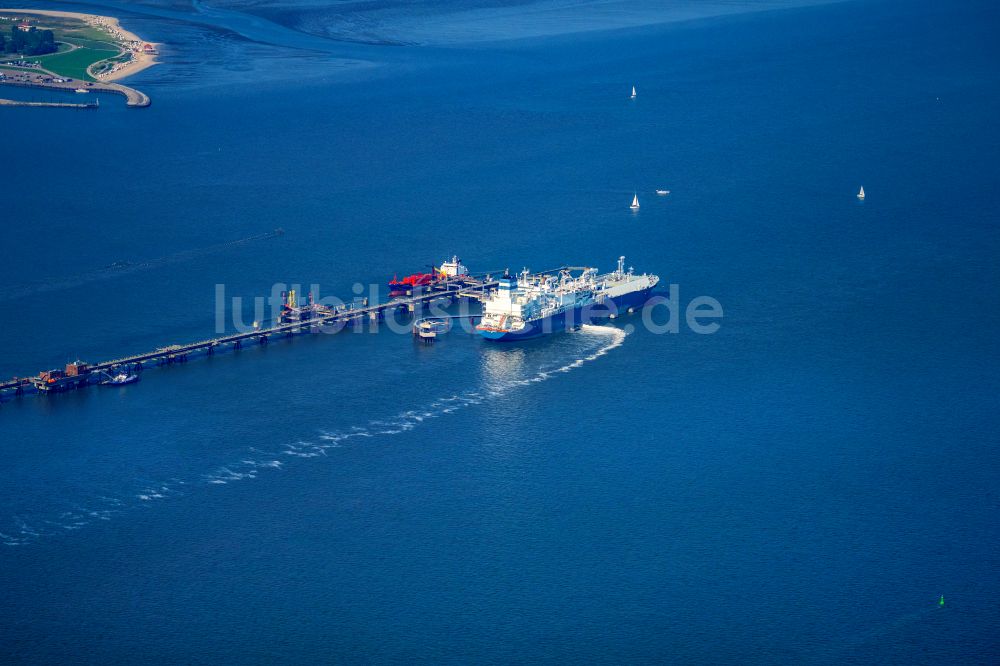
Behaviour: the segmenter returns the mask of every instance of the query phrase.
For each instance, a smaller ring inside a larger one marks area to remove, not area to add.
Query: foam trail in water
[[[596,350],[550,369],[540,369],[525,377],[495,381],[480,390],[471,390],[438,398],[420,407],[403,411],[391,417],[371,420],[364,426],[356,426],[340,431],[320,431],[315,440],[299,440],[283,444],[280,450],[268,452],[251,446],[243,457],[192,480],[172,478],[164,482],[139,481],[136,490],[121,497],[98,495],[87,506],[75,505],[51,519],[39,518],[30,522],[20,515],[13,516],[12,525],[0,528],[0,543],[11,546],[24,545],[44,537],[75,530],[98,521],[106,521],[128,509],[183,495],[191,486],[222,486],[233,482],[258,478],[261,471],[282,469],[285,465],[284,456],[288,459],[306,459],[327,456],[330,450],[342,447],[347,443],[383,436],[391,436],[411,431],[430,419],[438,418],[501,396],[515,389],[546,381],[596,360],[623,345],[627,335],[623,330],[609,326],[584,325],[578,335],[606,338]]]
[[[501,381],[481,390],[473,390],[436,399],[423,407],[404,411],[389,419],[372,420],[364,427],[354,427],[346,432],[335,432],[322,431],[317,441],[300,440],[293,444],[286,444],[283,454],[291,457],[308,458],[326,456],[328,450],[342,446],[344,442],[352,438],[396,435],[413,430],[428,419],[440,417],[503,395],[516,388],[548,380],[559,374],[567,373],[607,354],[623,344],[627,335],[623,330],[609,326],[585,325],[580,332],[584,335],[606,336],[608,340],[594,351],[555,368],[540,370],[525,378]]]

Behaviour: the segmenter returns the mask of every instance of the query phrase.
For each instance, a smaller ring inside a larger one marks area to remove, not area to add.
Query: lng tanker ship
[[[622,312],[632,312],[646,303],[653,289],[659,283],[659,277],[651,274],[635,274],[633,268],[625,269],[625,257],[621,256],[618,261],[617,270],[603,275],[596,275],[596,269],[593,269],[595,276],[593,280],[596,299],[603,307],[607,316],[613,317]]]
[[[574,276],[568,268],[553,275],[533,275],[527,269],[516,277],[507,273],[499,279],[497,290],[485,300],[483,316],[475,330],[486,339],[503,341],[528,339],[578,326],[599,318],[616,316],[621,311],[631,311],[643,305],[659,280],[658,276],[647,274],[636,275],[632,269],[624,270],[624,257],[620,257],[616,271],[601,275],[595,268],[585,268],[580,275]]]

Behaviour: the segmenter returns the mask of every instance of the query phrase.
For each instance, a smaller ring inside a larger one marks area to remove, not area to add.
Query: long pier
[[[20,396],[32,391],[45,392],[62,392],[85,387],[96,383],[109,372],[124,369],[141,371],[148,364],[163,365],[186,361],[189,355],[200,352],[210,355],[223,348],[241,349],[244,343],[266,344],[274,337],[290,337],[297,334],[322,331],[325,327],[350,324],[358,321],[383,319],[386,313],[399,311],[414,312],[420,307],[440,299],[454,300],[458,298],[481,299],[497,286],[497,281],[464,279],[434,285],[427,291],[415,290],[411,295],[386,302],[315,314],[307,320],[279,323],[275,325],[184,344],[175,344],[94,364],[70,364],[67,369],[73,368],[72,373],[58,373],[58,378],[49,383],[50,371],[31,377],[17,377],[0,382],[0,399],[9,394]]]
[[[34,107],[53,108],[91,109],[95,109],[99,108],[99,101],[79,103],[49,102],[38,102],[0,99],[0,106]]]

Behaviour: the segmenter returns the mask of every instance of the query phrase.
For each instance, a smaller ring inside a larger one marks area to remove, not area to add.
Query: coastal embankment
[[[126,98],[126,106],[133,108],[142,108],[150,106],[151,101],[148,95],[136,89],[117,83],[105,83],[93,82],[84,84],[81,89],[79,82],[65,81],[44,81],[39,78],[22,77],[23,72],[14,72],[0,68],[0,85],[51,90],[73,91],[80,90],[118,94]]]

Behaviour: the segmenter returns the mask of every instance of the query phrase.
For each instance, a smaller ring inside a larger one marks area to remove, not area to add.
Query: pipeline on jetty
[[[316,333],[367,320],[376,321],[385,317],[387,312],[403,311],[413,313],[420,307],[440,299],[451,302],[458,298],[481,299],[497,286],[497,282],[488,278],[480,279],[472,278],[450,281],[430,287],[427,291],[415,290],[410,296],[372,305],[351,306],[341,310],[317,313],[307,320],[278,323],[272,326],[185,344],[175,344],[144,352],[94,364],[79,361],[68,364],[64,370],[44,371],[33,377],[17,377],[0,382],[0,398],[7,394],[19,396],[32,391],[48,394],[73,390],[95,384],[110,373],[125,371],[138,372],[148,365],[162,365],[185,362],[191,354],[200,353],[211,355],[224,348],[241,349],[244,344],[267,344],[273,338],[288,338],[298,334]]]

